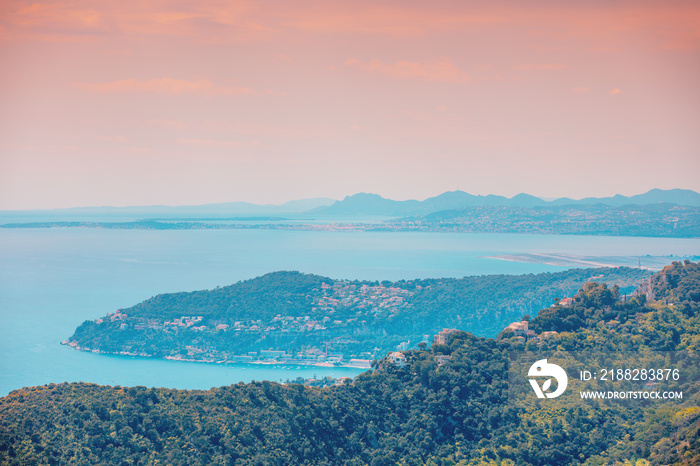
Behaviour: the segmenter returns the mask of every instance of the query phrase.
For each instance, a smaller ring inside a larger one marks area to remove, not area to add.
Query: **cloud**
[[[171,37],[186,37],[198,43],[229,43],[294,37],[295,33],[318,35],[344,35],[427,36],[452,30],[470,34],[481,31],[508,33],[513,30],[527,31],[540,37],[547,36],[551,45],[575,38],[585,39],[593,48],[604,47],[624,50],[628,44],[643,44],[653,49],[698,50],[700,46],[700,35],[697,31],[697,19],[700,9],[696,2],[677,0],[661,2],[565,2],[553,7],[547,2],[524,3],[513,0],[475,5],[471,2],[402,2],[338,1],[318,2],[309,0],[263,3],[244,0],[229,2],[222,0],[173,2],[166,0],[103,2],[93,0],[49,1],[42,3],[19,0],[3,0],[0,4],[0,40],[106,41],[115,36],[135,38],[139,41],[148,36]]]
[[[109,32],[109,25],[105,20],[104,12],[94,5],[90,5],[85,2],[78,2],[70,4],[55,2],[41,3],[37,2],[29,4],[15,0],[7,0],[3,5],[3,10],[0,15],[0,23],[4,32],[3,37],[15,40],[20,39],[66,41],[85,41],[93,37],[102,36]]]
[[[585,87],[575,87],[573,90],[573,92],[578,93],[586,93],[590,92],[590,89]]]
[[[450,82],[465,83],[471,81],[468,73],[458,68],[455,64],[448,60],[440,60],[429,63],[425,63],[402,61],[392,64],[387,64],[375,59],[367,63],[361,61],[353,58],[350,58],[345,61],[345,65],[350,66],[365,71],[373,72],[394,78],[405,79],[416,79],[424,81],[437,82]]]
[[[621,93],[622,91],[618,88],[613,88],[607,93],[610,95],[616,95]]]
[[[238,86],[220,86],[208,79],[188,80],[165,78],[142,80],[128,79],[102,83],[78,83],[78,87],[89,92],[104,93],[152,93],[174,95],[192,94],[206,96],[224,95],[229,96],[250,95],[271,94],[271,91],[264,92],[256,91],[248,87]]]
[[[221,0],[172,2],[167,0],[104,2],[89,0],[55,1],[28,5],[21,0],[4,0],[0,22],[9,25],[13,36],[33,40],[87,40],[110,34],[148,36],[190,36],[201,42],[227,42],[270,37],[295,31],[326,34],[361,34],[398,36],[425,35],[431,31],[488,25],[503,21],[499,10],[476,11],[472,8],[437,8],[407,4],[383,5],[373,3],[332,1],[319,4],[313,1],[275,2],[273,7],[248,0],[229,2]]]
[[[501,23],[504,17],[498,9],[479,11],[475,8],[455,7],[451,5],[448,9],[442,6],[402,3],[381,5],[376,2],[330,2],[323,4],[301,2],[293,4],[295,11],[285,11],[290,19],[285,25],[307,31],[316,32],[363,34],[398,36],[424,35],[432,31],[443,31],[449,29],[461,29],[471,26],[485,26]]]
[[[0,15],[0,27],[7,26],[4,38],[13,40],[78,41],[104,40],[114,36],[142,38],[146,36],[188,36],[202,42],[221,41],[237,41],[248,38],[259,37],[269,29],[259,22],[265,19],[266,9],[245,0],[234,2],[213,1],[207,2],[170,2],[166,0],[103,2],[92,0],[74,0],[70,2],[52,1],[28,5],[23,0],[3,0]]]

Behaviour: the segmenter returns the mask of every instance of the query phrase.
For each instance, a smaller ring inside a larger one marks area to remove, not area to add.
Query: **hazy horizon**
[[[700,190],[700,88],[695,84],[700,71],[700,5],[687,0],[560,3],[543,0],[525,3],[511,0],[474,4],[454,1],[418,2],[271,2],[127,1],[116,4],[86,0],[66,4],[9,0],[0,6],[0,100],[0,211],[94,206],[197,205],[240,201],[263,205],[319,197],[342,199],[349,193],[370,192],[395,200],[424,199],[452,190],[511,197],[523,192],[542,198],[630,196],[655,188]]]
[[[142,204],[120,205],[79,205],[66,207],[50,208],[14,209],[0,209],[0,212],[14,212],[38,210],[55,210],[115,208],[120,209],[154,207],[164,207],[168,208],[185,207],[197,207],[209,205],[230,204],[246,204],[257,207],[269,207],[282,206],[289,203],[317,200],[328,200],[334,202],[340,201],[358,194],[363,194],[378,195],[386,199],[397,201],[408,201],[412,200],[423,201],[440,195],[449,192],[462,191],[477,196],[502,196],[510,199],[520,194],[524,194],[533,195],[530,193],[521,193],[511,196],[506,196],[496,193],[491,193],[483,195],[471,193],[461,190],[443,191],[443,192],[423,198],[417,199],[412,198],[404,199],[392,199],[377,193],[373,193],[357,192],[352,194],[348,194],[337,199],[321,196],[299,199],[290,199],[277,203],[271,203],[259,204],[244,200],[234,200],[211,203],[197,204]],[[612,196],[587,196],[579,198],[574,198],[566,196],[558,197],[547,197],[535,196],[546,202],[550,202],[565,198],[575,201],[579,201],[586,198],[598,198],[613,197],[619,193]],[[646,193],[647,191],[628,195],[627,197]],[[684,189],[682,188],[672,188],[675,189]]]

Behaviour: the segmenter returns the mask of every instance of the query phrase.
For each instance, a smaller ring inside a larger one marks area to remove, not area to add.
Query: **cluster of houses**
[[[356,284],[346,281],[336,281],[322,284],[319,294],[313,297],[308,316],[292,316],[279,314],[267,319],[245,320],[236,321],[223,319],[204,324],[202,316],[185,316],[165,321],[158,319],[131,317],[122,311],[118,310],[104,318],[94,321],[98,324],[108,321],[120,323],[120,329],[149,330],[171,332],[189,331],[200,332],[258,332],[270,335],[283,335],[349,328],[354,332],[371,332],[372,330],[365,319],[374,316],[390,317],[396,314],[406,305],[406,300],[415,292],[403,288],[378,284]],[[409,346],[407,341],[398,350],[404,350]],[[362,359],[355,364],[365,365]]]
[[[118,310],[104,318],[96,320],[98,324],[108,319],[112,322],[119,321],[122,330],[132,327],[136,330],[153,330],[171,332],[178,332],[182,330],[204,332],[257,332],[280,335],[331,329],[342,327],[356,327],[354,331],[368,327],[367,322],[361,318],[374,316],[389,317],[400,312],[407,304],[407,300],[415,291],[385,284],[359,284],[343,281],[321,284],[321,293],[313,298],[308,316],[291,316],[278,314],[271,318],[245,321],[214,321],[205,325],[203,316],[184,316],[166,321],[151,319],[128,318],[127,314]],[[221,362],[268,362],[315,364],[340,364],[361,368],[370,368],[375,354],[365,353],[344,361],[344,354],[323,352],[315,347],[295,354],[273,349],[249,352],[245,354],[231,355],[221,354],[214,357]],[[406,341],[399,344],[396,351],[390,354],[389,358],[392,363],[401,366],[405,365],[405,355],[401,352],[409,348],[410,342]],[[449,334],[456,330],[444,329],[434,337],[434,345],[446,344]],[[450,357],[440,354],[435,356],[435,360],[440,366]],[[190,348],[187,348],[187,355],[201,357]]]
[[[508,325],[506,328],[512,330],[515,338],[516,338],[522,342],[531,341],[537,341],[559,333],[555,331],[549,331],[543,332],[538,335],[533,330],[529,329],[529,321],[521,321],[519,322],[514,322]]]
[[[313,311],[318,310],[332,314],[339,308],[355,307],[360,312],[371,313],[376,316],[386,313],[390,315],[398,311],[405,303],[406,298],[412,295],[412,291],[402,288],[391,286],[362,284],[358,285],[340,281],[332,284],[323,283],[321,287],[323,295],[315,301]]]
[[[118,321],[116,320],[122,321],[128,318],[127,314],[123,313],[119,310],[117,310],[113,313],[107,314],[107,315],[104,320],[103,318],[96,319],[95,322],[96,324],[100,324],[104,322],[107,318],[111,322]]]
[[[316,348],[312,348],[295,354],[282,350],[274,350],[274,349],[255,351],[251,351],[244,355],[235,355],[230,357],[228,361],[235,362],[249,362],[262,361],[283,363],[290,364],[313,364],[318,363],[339,364],[344,362],[344,355],[339,353],[326,353]],[[370,367],[371,361],[367,360],[351,359],[348,365],[352,365],[356,367]]]
[[[524,321],[514,322],[508,325],[504,330],[510,329],[513,333],[515,338],[516,338],[522,342],[531,341],[540,341],[540,340],[557,334],[559,332],[553,331],[545,331],[538,335],[535,331],[529,329],[529,321],[523,320]],[[574,301],[574,297],[569,297],[558,300],[556,304],[563,306],[571,306]],[[603,277],[601,276],[592,277],[592,279]]]
[[[367,359],[353,358],[344,363],[344,355],[336,353],[325,353],[317,348],[313,348],[296,354],[290,354],[283,350],[262,350],[258,352],[250,352],[245,355],[240,355],[232,356],[229,360],[232,362],[245,362],[264,361],[284,363],[297,363],[301,364],[316,363],[344,364],[345,366],[368,369],[372,367],[372,359]],[[388,358],[389,362],[394,365],[400,367],[404,367],[407,363],[406,355],[400,351],[389,352]],[[444,329],[434,336],[433,345],[446,345],[450,334],[457,331],[456,329]],[[437,354],[433,357],[438,366],[442,366],[446,361],[450,359],[450,355]],[[403,342],[399,347],[403,347],[409,342]]]
[[[457,329],[451,329],[445,328],[433,337],[433,345],[446,345],[449,340],[449,335],[457,331]],[[407,359],[405,354],[399,351],[389,352],[388,359],[390,363],[398,367],[404,367],[407,363]],[[432,357],[437,364],[437,365],[441,366],[450,359],[451,355],[446,355],[438,353]]]
[[[182,317],[174,319],[171,321],[165,321],[163,324],[163,328],[174,327],[185,328],[189,328],[196,331],[202,331],[206,329],[206,326],[202,325],[196,325],[203,320],[203,316],[182,316]],[[140,329],[138,324],[134,328]]]

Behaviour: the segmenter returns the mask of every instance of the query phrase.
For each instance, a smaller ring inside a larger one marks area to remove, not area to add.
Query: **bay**
[[[298,378],[355,376],[359,369],[298,366],[218,365],[101,355],[76,351],[60,345],[80,323],[132,305],[160,293],[214,288],[279,270],[297,270],[336,278],[382,280],[494,274],[515,274],[559,271],[570,267],[544,263],[497,260],[493,256],[552,254],[613,258],[628,263],[668,257],[668,261],[700,256],[700,239],[686,239],[540,235],[385,232],[349,232],[265,230],[126,230],[60,228],[52,229],[0,229],[0,396],[25,386],[77,381],[126,386],[140,385],[175,388],[201,389],[254,380],[283,381]]]

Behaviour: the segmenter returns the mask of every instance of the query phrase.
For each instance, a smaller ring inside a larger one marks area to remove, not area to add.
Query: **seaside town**
[[[331,283],[322,283],[317,294],[313,296],[307,315],[297,316],[278,314],[268,319],[242,320],[215,319],[200,315],[185,315],[167,320],[132,316],[123,310],[118,310],[94,321],[95,325],[110,325],[110,330],[151,336],[156,333],[179,338],[190,338],[192,342],[174,354],[163,355],[166,359],[224,363],[271,363],[317,365],[342,365],[348,367],[369,368],[373,359],[384,357],[378,347],[373,351],[349,352],[342,349],[357,343],[357,335],[367,335],[373,332],[371,324],[376,318],[390,318],[401,312],[407,306],[406,299],[415,292],[408,289],[382,284],[357,284],[346,281],[335,281]],[[321,344],[303,345],[296,351],[274,347],[243,351],[236,351],[237,347],[214,347],[209,343],[200,345],[202,334],[216,335],[229,343],[246,336],[254,340],[275,339],[291,340],[301,337],[319,336],[322,340]],[[117,354],[136,356],[155,356],[149,352],[123,348]],[[85,348],[72,339],[63,343],[77,349],[99,352],[109,352],[99,348]],[[419,342],[404,341],[395,346],[397,350],[404,350]],[[423,335],[422,341],[428,340],[428,335]]]
[[[373,367],[373,361],[380,360],[388,354],[388,361],[397,366],[406,365],[406,350],[421,344],[445,345],[453,329],[443,329],[431,339],[428,327],[403,341],[386,339],[380,342],[382,329],[375,324],[379,320],[387,321],[407,310],[412,296],[423,288],[420,284],[383,282],[363,283],[338,280],[322,282],[307,295],[309,305],[298,315],[277,314],[254,320],[233,320],[219,315],[184,315],[158,319],[129,314],[132,310],[118,310],[87,324],[102,327],[101,334],[109,334],[112,339],[110,345],[91,345],[72,338],[61,343],[79,350],[130,356],[156,357],[174,360],[226,364],[244,363],[337,366],[368,369]],[[538,334],[529,326],[529,318],[525,317],[521,321],[513,322],[504,329],[502,334],[524,343],[538,342],[557,333],[553,331],[545,331]],[[574,298],[557,299],[555,306],[572,306]],[[436,364],[442,365],[448,357],[438,353],[435,357]],[[619,322],[613,321],[603,323],[609,328],[614,328]],[[595,275],[590,280],[602,278],[602,275]]]

